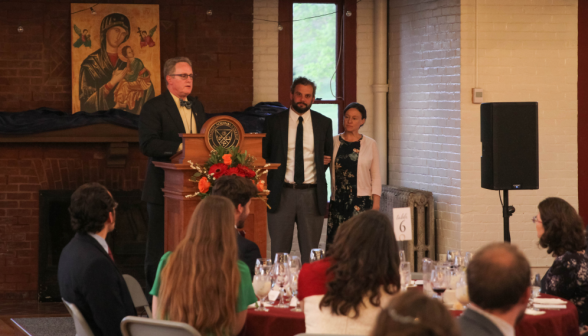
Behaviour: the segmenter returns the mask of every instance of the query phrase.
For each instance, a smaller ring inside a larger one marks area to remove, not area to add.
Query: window
[[[304,76],[314,81],[317,85],[316,99],[312,109],[319,112],[333,120],[333,135],[342,132],[342,111],[346,105],[356,100],[356,45],[355,41],[356,23],[356,0],[336,0],[317,2],[301,0],[297,1],[287,0],[280,0],[279,19],[282,29],[279,35],[279,101],[286,106],[290,106],[290,86],[295,77]],[[351,11],[351,16],[343,16],[347,11]]]

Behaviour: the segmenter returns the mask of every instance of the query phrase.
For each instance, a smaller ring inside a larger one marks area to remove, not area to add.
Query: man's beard
[[[236,226],[238,229],[242,229],[244,226],[247,216],[243,216],[243,212],[238,219]]]
[[[292,99],[291,104],[292,108],[297,112],[302,114],[307,112],[310,108],[312,104],[308,105],[307,105],[303,103],[295,103]],[[304,107],[301,107],[297,104],[304,104]]]

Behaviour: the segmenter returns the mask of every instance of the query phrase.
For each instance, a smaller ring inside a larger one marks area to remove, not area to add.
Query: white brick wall
[[[253,100],[252,105],[262,102],[271,102],[278,101],[278,24],[274,22],[269,22],[258,20],[253,20]],[[253,0],[254,8],[253,17],[259,19],[278,21],[278,0]]]
[[[389,125],[388,129],[389,145],[389,180],[391,185],[408,187],[432,191],[435,198],[435,215],[438,222],[438,251],[445,251],[449,248],[460,248],[460,223],[461,219],[460,198],[461,176],[460,155],[461,151],[460,124],[460,0],[398,0],[390,3],[389,55]]]
[[[577,183],[577,0],[538,1],[518,0],[478,0],[478,84],[484,91],[485,101],[537,101],[539,105],[539,133],[540,189],[533,191],[513,191],[509,193],[510,203],[516,207],[516,211],[510,221],[512,242],[522,248],[534,267],[551,266],[552,260],[543,249],[538,248],[535,229],[531,219],[537,212],[537,203],[549,196],[557,196],[565,199],[578,209]],[[480,160],[481,152],[479,106],[471,103],[471,90],[475,85],[475,24],[474,0],[461,0],[461,9],[461,194],[461,245],[463,250],[473,250],[490,241],[502,241],[502,219],[500,202],[496,191],[485,190],[480,187]]]
[[[357,58],[356,62],[357,80],[357,101],[365,106],[367,111],[367,118],[366,122],[362,128],[361,132],[366,135],[373,138],[373,101],[374,99],[372,89],[374,74],[373,75],[374,53],[374,24],[373,26],[374,18],[373,12],[374,10],[374,0],[363,0],[357,4],[357,23],[356,40]]]

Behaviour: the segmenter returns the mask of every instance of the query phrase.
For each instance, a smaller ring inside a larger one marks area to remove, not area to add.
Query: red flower
[[[229,168],[224,175],[227,176],[234,175],[242,177],[244,177],[244,176],[240,170],[239,168],[235,167],[231,168]]]
[[[240,176],[243,176],[247,178],[251,178],[255,177],[255,172],[249,168],[240,164],[235,168],[238,168],[240,171],[242,175]]]
[[[225,174],[228,168],[228,166],[223,163],[218,163],[211,166],[208,172],[208,174],[214,174],[213,176],[218,179],[219,178]]]
[[[211,185],[211,184],[206,177],[202,177],[199,181],[198,186],[199,191],[204,194],[207,193]]]

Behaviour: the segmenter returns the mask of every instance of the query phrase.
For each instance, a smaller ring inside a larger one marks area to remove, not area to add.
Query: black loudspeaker
[[[499,190],[539,189],[538,121],[538,102],[506,102],[504,103],[482,103],[481,108],[481,136],[482,146],[481,169],[481,186],[486,189]]]

